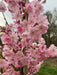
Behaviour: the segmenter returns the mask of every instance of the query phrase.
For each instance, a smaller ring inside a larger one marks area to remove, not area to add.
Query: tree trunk
[[[24,75],[23,70],[23,68],[21,68],[20,71],[20,75]]]
[[[23,69],[24,75],[27,75],[28,74],[28,70],[27,66],[24,66]]]
[[[28,73],[28,71],[27,66],[24,66],[24,67],[20,69],[20,75],[27,75]]]

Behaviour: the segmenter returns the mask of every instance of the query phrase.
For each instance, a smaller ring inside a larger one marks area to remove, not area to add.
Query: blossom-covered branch
[[[57,56],[57,47],[52,44],[48,49],[45,44],[45,40],[42,38],[42,34],[46,33],[48,28],[48,23],[49,25],[47,18],[47,16],[45,15],[43,15],[43,10],[44,12],[43,5],[41,5],[47,1],[45,0],[41,3],[41,0],[34,0],[31,2],[27,3],[23,0],[3,0],[8,4],[7,8],[8,6],[8,10],[12,15],[12,19],[15,19],[14,23],[12,24],[7,25],[4,29],[3,29],[0,31],[4,33],[1,35],[1,39],[3,44],[3,49],[0,48],[2,50],[0,51],[2,56],[0,59],[0,69],[1,69],[4,71],[0,73],[3,75],[32,75],[38,72],[41,66],[42,63],[43,65],[43,61],[49,57],[53,57]],[[0,10],[1,12],[5,11],[6,7],[2,7]],[[28,16],[27,18],[29,19],[24,18],[24,16],[25,18],[27,14]],[[2,4],[4,5],[3,2]]]

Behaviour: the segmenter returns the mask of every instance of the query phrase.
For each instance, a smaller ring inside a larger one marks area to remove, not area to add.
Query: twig
[[[6,23],[5,25],[8,26],[9,25],[3,12],[2,13],[2,14]]]

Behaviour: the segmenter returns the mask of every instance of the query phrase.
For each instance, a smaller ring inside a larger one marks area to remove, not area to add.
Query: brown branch
[[[9,25],[3,12],[2,13],[2,14],[6,23],[5,25],[8,26]]]

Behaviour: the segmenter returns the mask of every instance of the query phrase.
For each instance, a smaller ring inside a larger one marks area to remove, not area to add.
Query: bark
[[[28,74],[28,70],[27,66],[24,66],[24,67],[20,69],[20,75],[27,75]]]

